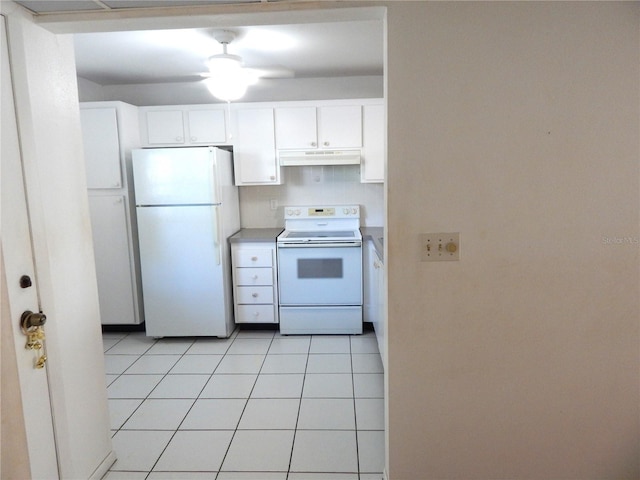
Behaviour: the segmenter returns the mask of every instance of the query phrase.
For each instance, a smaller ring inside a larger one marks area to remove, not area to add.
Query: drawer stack
[[[278,323],[277,287],[276,258],[275,244],[270,245],[263,242],[258,244],[246,243],[232,244],[233,281],[234,289],[235,323]]]

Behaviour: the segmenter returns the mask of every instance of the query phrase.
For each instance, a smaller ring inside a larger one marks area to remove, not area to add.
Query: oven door
[[[310,245],[298,246],[287,244],[278,246],[278,277],[280,305],[287,306],[346,305],[362,305],[362,249],[361,245],[346,246],[337,244],[331,245]]]

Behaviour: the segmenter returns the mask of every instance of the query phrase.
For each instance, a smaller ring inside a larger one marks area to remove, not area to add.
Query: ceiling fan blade
[[[260,78],[265,78],[274,79],[283,78],[283,79],[295,77],[295,72],[292,70],[284,67],[278,66],[271,67],[246,67],[256,74]]]

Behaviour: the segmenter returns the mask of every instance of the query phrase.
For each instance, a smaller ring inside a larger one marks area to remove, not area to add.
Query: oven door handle
[[[353,247],[361,247],[363,243],[359,242],[325,243],[306,242],[302,243],[278,242],[277,245],[278,248],[330,248]]]

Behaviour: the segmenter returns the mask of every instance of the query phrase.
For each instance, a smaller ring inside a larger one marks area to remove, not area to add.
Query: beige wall
[[[638,389],[639,263],[639,3],[580,3],[388,2],[388,154],[388,214],[389,382],[390,479],[606,479],[640,478]],[[419,232],[461,232],[461,262],[419,263]]]

